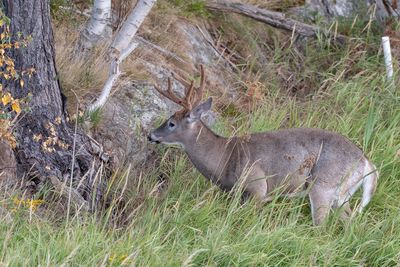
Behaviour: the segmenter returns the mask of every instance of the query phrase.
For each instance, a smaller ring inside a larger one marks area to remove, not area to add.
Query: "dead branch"
[[[231,12],[246,16],[274,27],[297,33],[298,34],[307,37],[316,37],[319,33],[329,34],[328,31],[317,26],[308,24],[286,17],[286,15],[282,13],[259,8],[251,5],[240,3],[236,3],[220,0],[221,1],[207,3],[206,7],[212,10],[220,11],[225,12]],[[346,36],[337,34],[338,35],[333,36],[334,40],[340,44],[344,44],[348,38]]]

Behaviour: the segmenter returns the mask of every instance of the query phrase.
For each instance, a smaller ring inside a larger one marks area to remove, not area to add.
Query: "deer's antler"
[[[185,96],[182,98],[173,93],[172,88],[172,82],[170,78],[168,78],[168,86],[167,90],[162,90],[159,86],[155,85],[154,86],[157,91],[165,97],[179,105],[184,108],[175,114],[184,114],[191,110],[194,107],[198,105],[202,99],[203,94],[205,85],[205,74],[203,65],[200,65],[200,75],[201,73],[200,82],[200,86],[197,88],[194,87],[194,80],[189,81],[186,79],[172,72],[172,77],[180,83],[185,87]]]

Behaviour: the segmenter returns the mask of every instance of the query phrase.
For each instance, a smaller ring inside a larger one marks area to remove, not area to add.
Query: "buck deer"
[[[201,66],[200,87],[194,87],[194,81],[189,81],[175,74],[171,75],[185,87],[185,97],[179,97],[173,93],[171,78],[168,79],[168,88],[165,92],[155,84],[155,88],[160,94],[183,107],[180,111],[175,113],[158,128],[152,131],[148,137],[151,142],[167,144],[177,144],[181,146],[197,169],[207,178],[224,190],[230,190],[241,181],[245,193],[263,202],[269,202],[277,193],[290,197],[307,194],[310,200],[313,222],[316,226],[323,222],[332,208],[342,208],[341,212],[344,217],[350,216],[351,210],[349,200],[356,191],[362,186],[363,192],[361,201],[356,211],[360,212],[369,203],[377,185],[378,173],[375,166],[371,162],[356,145],[342,135],[320,129],[302,128],[285,129],[261,133],[256,133],[249,136],[224,138],[216,134],[201,121],[201,115],[210,109],[212,102],[211,98],[200,104],[205,86],[205,78],[203,66]]]

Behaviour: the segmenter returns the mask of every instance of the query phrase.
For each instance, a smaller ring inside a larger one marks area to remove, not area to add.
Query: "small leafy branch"
[[[19,49],[22,47],[26,47],[30,40],[30,38],[22,38],[19,34],[17,40],[12,40],[12,37],[10,33],[10,20],[0,11],[0,80],[5,81],[12,80],[19,84],[23,89],[24,85],[24,77],[28,76],[30,78],[33,74],[35,70],[33,67],[25,70],[19,71],[15,69],[15,61],[9,56],[7,52],[13,49]],[[12,130],[21,112],[21,104],[29,98],[23,99],[15,99],[8,90],[3,87],[4,83],[0,81],[0,139],[6,140],[14,149],[16,145],[16,141],[14,136]]]
[[[18,198],[14,198],[13,200],[13,204],[18,207],[22,207],[27,208],[33,211],[34,211],[41,205],[45,202],[43,199],[28,199]]]

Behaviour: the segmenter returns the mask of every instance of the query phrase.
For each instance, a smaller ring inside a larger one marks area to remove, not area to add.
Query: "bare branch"
[[[246,16],[254,19],[261,22],[265,23],[274,27],[294,32],[300,35],[308,37],[316,37],[320,33],[328,33],[328,31],[317,26],[308,24],[286,17],[286,15],[282,13],[259,8],[251,5],[239,3],[234,3],[222,0],[217,1],[219,2],[211,2],[206,4],[207,8],[218,11],[231,12]],[[346,43],[347,37],[343,35],[336,35],[334,40],[341,44]]]

